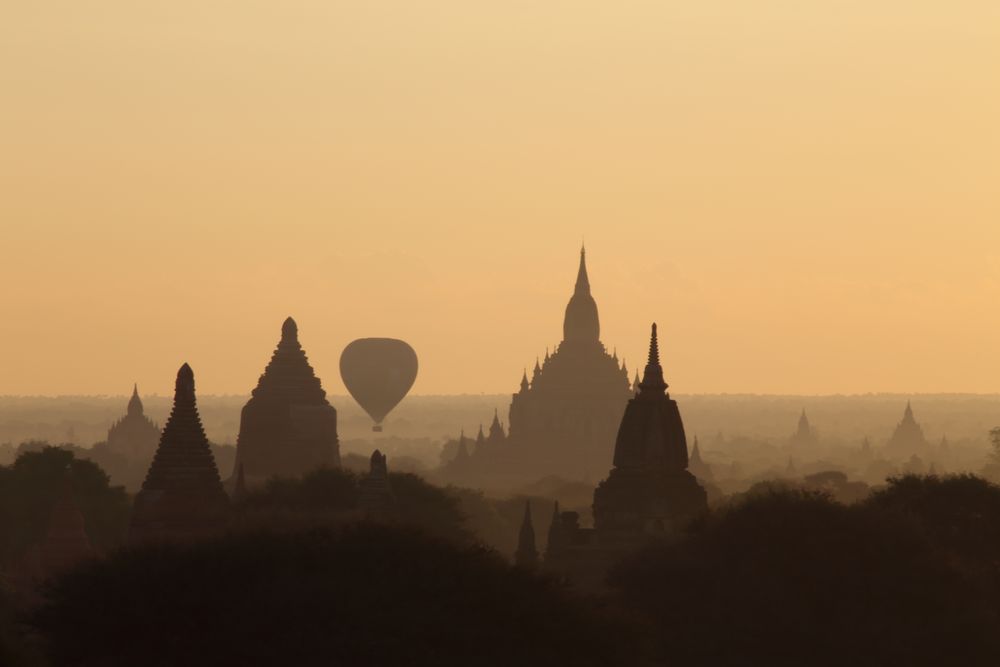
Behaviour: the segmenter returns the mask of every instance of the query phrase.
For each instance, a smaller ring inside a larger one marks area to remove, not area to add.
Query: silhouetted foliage
[[[509,567],[491,552],[383,525],[362,523],[339,530],[318,530],[296,534],[245,534],[189,546],[163,546],[123,551],[59,579],[49,592],[49,603],[33,620],[47,638],[47,647],[54,665],[184,665],[188,664],[305,665],[627,665],[633,662],[626,633],[613,622],[598,616],[552,581]]]
[[[47,530],[51,510],[62,489],[66,475],[70,476],[76,502],[84,516],[85,528],[91,541],[100,552],[119,544],[124,538],[128,523],[129,501],[123,488],[110,486],[108,476],[93,462],[76,458],[73,452],[54,447],[46,447],[38,451],[24,451],[12,466],[0,467],[0,552],[5,563],[18,559],[27,547],[38,542]]]
[[[816,493],[787,490],[750,495],[741,503],[694,525],[682,540],[650,546],[619,566],[610,578],[627,605],[648,615],[659,643],[660,657],[669,664],[694,665],[869,665],[980,664],[1000,658],[995,598],[953,569],[924,533],[900,514],[862,505],[844,506]]]
[[[281,512],[284,519],[291,512],[305,516],[315,514],[328,518],[333,515],[358,511],[359,476],[347,470],[330,468],[322,468],[309,473],[301,478],[272,478],[262,489],[251,491],[238,507],[244,515],[256,513]],[[389,482],[397,502],[393,515],[389,518],[424,530],[437,536],[464,541],[471,540],[471,534],[464,526],[465,518],[460,509],[457,495],[428,483],[415,474],[389,472]]]
[[[962,475],[942,477],[909,475],[890,479],[887,487],[873,494],[868,502],[870,506],[899,512],[917,521],[937,547],[947,550],[949,556],[996,578],[1000,571],[1000,488],[972,475]]]

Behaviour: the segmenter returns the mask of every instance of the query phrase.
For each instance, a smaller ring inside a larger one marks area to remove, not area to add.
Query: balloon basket
[[[383,427],[379,424],[375,424],[374,426],[373,424],[372,431],[375,432],[381,432],[383,431]]]

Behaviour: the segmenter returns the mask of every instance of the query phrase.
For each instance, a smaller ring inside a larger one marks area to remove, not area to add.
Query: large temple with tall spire
[[[611,461],[615,434],[626,403],[633,394],[627,369],[614,352],[610,354],[600,339],[600,323],[597,305],[591,293],[585,250],[581,249],[574,291],[565,309],[562,341],[550,355],[547,351],[543,360],[536,360],[530,379],[525,370],[518,391],[512,395],[505,434],[499,415],[495,415],[488,437],[480,435],[465,467],[469,474],[459,481],[488,486],[530,481],[549,475],[583,480],[594,479]]]
[[[193,539],[215,532],[224,524],[229,502],[222,485],[218,470],[197,409],[194,376],[190,367],[185,363],[177,373],[173,408],[162,433],[158,447],[141,489],[134,501],[128,536],[129,542],[166,541]]]
[[[242,413],[237,443],[236,468],[242,466],[246,484],[252,487],[273,476],[296,477],[318,468],[340,466],[340,460],[336,410],[328,401],[319,379],[315,374],[298,339],[298,327],[290,316],[284,322],[280,341]]]

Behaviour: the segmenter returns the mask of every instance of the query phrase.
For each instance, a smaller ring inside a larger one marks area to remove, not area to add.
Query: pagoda
[[[143,405],[138,393],[137,385],[134,385],[133,393],[128,403],[126,414],[112,425],[107,434],[107,446],[109,451],[123,456],[130,461],[143,461],[147,464],[155,452],[160,436],[160,427],[145,415]]]
[[[925,457],[929,454],[930,446],[921,427],[915,420],[911,405],[908,400],[905,408],[903,418],[898,424],[883,450],[886,456],[898,460],[909,459],[914,456]]]
[[[318,468],[340,466],[340,460],[336,410],[328,402],[319,378],[315,374],[298,339],[298,327],[290,316],[282,326],[281,339],[250,398],[242,411],[237,444],[236,467],[243,465],[246,483],[250,488],[273,476],[297,477]]]
[[[190,367],[184,363],[177,375],[173,408],[162,433],[158,447],[141,489],[135,499],[128,537],[130,542],[161,541],[195,538],[216,531],[224,524],[229,499],[224,491],[210,446],[202,426],[196,403],[194,375]]]
[[[527,568],[534,568],[538,563],[538,552],[536,547],[535,534],[532,522],[530,505],[530,501],[526,501],[525,510],[520,529],[518,545],[515,555],[515,561],[516,565]]]
[[[711,467],[702,459],[700,451],[698,438],[695,436],[691,451],[689,457],[688,470],[701,482],[713,481],[714,477]]]
[[[812,427],[806,414],[805,408],[800,415],[795,433],[790,437],[790,444],[796,446],[813,445],[817,440],[817,436],[815,431]]]
[[[546,569],[566,577],[583,589],[600,590],[605,586],[605,575],[614,564],[651,538],[674,533],[689,521],[707,510],[707,494],[690,470],[685,432],[677,404],[669,395],[660,364],[656,327],[653,323],[648,361],[638,392],[627,404],[616,439],[613,459],[614,465],[608,476],[594,491],[593,510],[594,528],[581,527],[579,513],[568,511],[560,512],[556,504],[550,527],[544,562]]]
[[[688,469],[688,453],[685,432],[677,404],[668,394],[659,357],[656,323],[652,327],[648,360],[638,394],[628,402],[618,433],[614,454],[614,465],[608,477],[595,489],[593,510],[596,530],[608,534],[636,534],[669,531],[708,508],[706,493]]]

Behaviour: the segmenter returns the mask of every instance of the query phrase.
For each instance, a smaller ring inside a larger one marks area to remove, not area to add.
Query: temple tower
[[[177,375],[173,408],[162,434],[158,448],[141,489],[135,499],[129,532],[129,542],[185,539],[202,536],[218,530],[224,523],[228,503],[208,441],[201,423],[196,404],[194,375],[190,367],[184,363]]]
[[[532,522],[530,507],[530,501],[526,501],[525,511],[520,528],[518,546],[515,555],[515,563],[519,566],[529,568],[533,568],[537,566],[538,562],[538,552],[536,547],[535,534]]]
[[[573,294],[568,303],[565,310],[563,344],[593,346],[600,345],[600,326],[597,305],[591,294],[586,265],[585,249],[581,247],[578,272]]]
[[[897,425],[892,435],[885,446],[884,451],[887,456],[897,460],[908,459],[914,456],[925,457],[929,454],[930,446],[920,425],[916,422],[910,401],[908,401],[902,419]]]
[[[797,446],[814,444],[817,439],[816,432],[811,426],[805,410],[803,409],[799,418],[796,431],[792,436],[790,440],[791,444]]]
[[[595,490],[593,507],[596,529],[602,540],[617,541],[647,534],[669,531],[707,508],[706,493],[688,469],[688,455],[685,432],[676,402],[670,398],[660,365],[656,325],[653,323],[648,360],[638,394],[628,402],[619,429],[614,452],[614,466],[609,475]]]
[[[146,466],[155,452],[160,436],[159,426],[144,415],[144,408],[137,389],[137,385],[134,385],[133,393],[128,403],[126,415],[114,423],[109,430],[107,436],[107,442],[109,450],[124,457],[130,461],[143,461]]]
[[[697,436],[695,436],[689,459],[688,469],[700,482],[711,481],[714,477],[711,467],[703,461],[700,453],[699,442]]]
[[[273,476],[296,477],[320,467],[340,465],[336,410],[332,407],[299,342],[297,324],[289,317],[284,322],[280,341],[242,413],[237,445],[237,466],[243,465],[247,486],[258,484]]]

